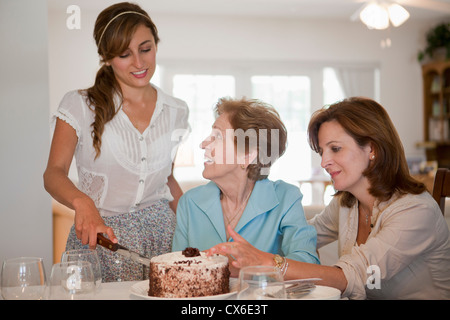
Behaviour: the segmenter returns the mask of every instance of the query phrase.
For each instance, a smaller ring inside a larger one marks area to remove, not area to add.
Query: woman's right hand
[[[95,249],[97,242],[97,233],[105,233],[112,242],[117,243],[118,241],[111,227],[107,227],[104,223],[104,221],[101,216],[93,201],[87,197],[87,199],[82,199],[74,201],[73,205],[75,210],[75,230],[77,238],[80,239],[83,245],[89,244],[90,249]]]

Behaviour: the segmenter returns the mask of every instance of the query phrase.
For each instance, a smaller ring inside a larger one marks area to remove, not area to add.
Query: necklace
[[[227,224],[230,225],[235,219],[238,215],[243,213],[245,207],[250,196],[252,192],[253,191],[250,191],[246,198],[236,212],[230,220],[226,214],[224,214],[225,218],[228,222]]]
[[[368,213],[370,212],[364,212],[364,211],[361,206],[358,206],[360,212],[364,214],[365,214],[365,224],[368,225],[369,221],[370,214]],[[373,228],[373,224],[371,222],[370,227]]]

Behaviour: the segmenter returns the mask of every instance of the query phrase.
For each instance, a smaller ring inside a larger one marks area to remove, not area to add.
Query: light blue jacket
[[[307,223],[301,202],[302,195],[297,187],[280,180],[274,182],[266,179],[256,182],[248,203],[235,229],[239,234],[259,250],[281,255],[295,260],[313,263],[319,263],[316,248],[317,235],[315,228]],[[227,241],[224,221],[220,199],[220,190],[214,182],[209,182],[208,184],[189,190],[180,198],[177,210],[177,224],[173,241],[172,251],[178,251],[183,250],[187,247],[195,247],[201,251],[208,249],[217,244]]]

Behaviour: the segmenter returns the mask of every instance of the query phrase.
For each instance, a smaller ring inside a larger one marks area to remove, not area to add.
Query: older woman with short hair
[[[201,143],[201,148],[205,150],[205,159],[203,177],[210,180],[208,184],[187,191],[180,199],[177,211],[177,223],[172,250],[177,251],[190,247],[206,250],[220,243],[233,241],[229,234],[229,228],[233,229],[260,250],[273,253],[276,265],[282,267],[286,258],[313,263],[319,263],[316,251],[316,234],[314,228],[307,224],[301,202],[302,195],[297,187],[282,181],[271,181],[267,179],[270,167],[285,151],[287,139],[287,131],[274,108],[258,100],[234,99],[219,99],[215,110],[218,116],[212,127],[212,133]]]

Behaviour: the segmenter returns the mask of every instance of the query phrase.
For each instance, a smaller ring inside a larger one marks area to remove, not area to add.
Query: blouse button
[[[142,157],[141,160],[142,162],[146,161],[146,157]]]
[[[139,139],[139,141],[143,141],[144,140],[143,136],[140,136]]]
[[[143,184],[144,182],[143,178],[142,180],[141,178],[139,181],[140,184]]]

